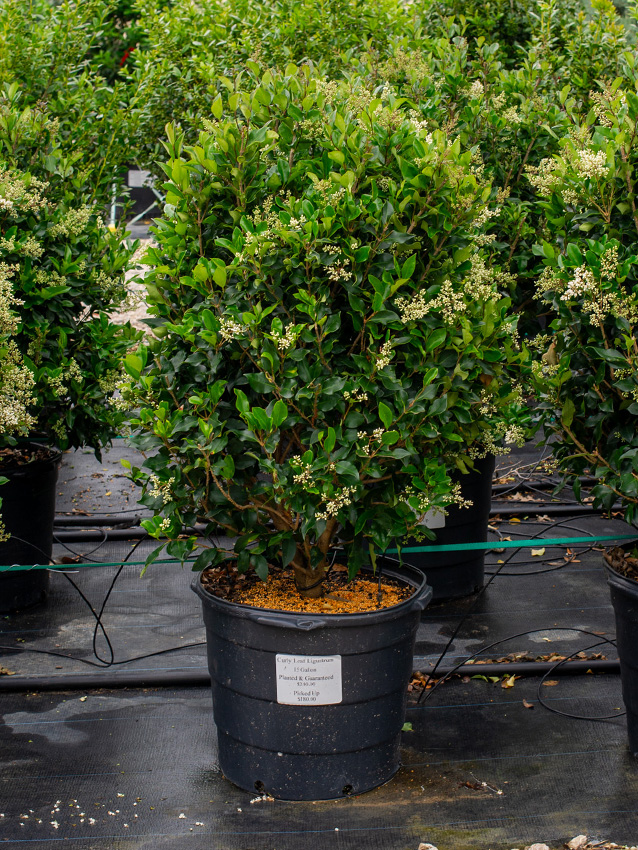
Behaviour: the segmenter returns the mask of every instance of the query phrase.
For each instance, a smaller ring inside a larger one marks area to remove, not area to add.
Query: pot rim
[[[344,625],[355,626],[377,622],[394,619],[415,609],[423,610],[432,599],[432,589],[427,583],[426,576],[419,570],[406,564],[402,568],[402,572],[393,569],[383,570],[382,574],[414,587],[414,593],[408,598],[392,606],[365,612],[345,613],[286,611],[280,609],[264,608],[219,598],[208,591],[201,584],[202,570],[192,579],[191,588],[203,601],[235,616],[253,620],[262,617],[276,619],[289,620],[291,627],[298,621],[309,625]],[[372,572],[371,567],[363,567],[362,571]]]
[[[43,466],[52,463],[59,464],[62,458],[63,452],[55,446],[44,443],[40,443],[34,440],[23,443],[22,448],[27,447],[34,451],[43,449],[48,451],[49,455],[48,458],[32,459],[24,463],[19,463],[12,461],[7,465],[0,464],[0,477],[6,473],[25,470],[39,464]]]
[[[614,583],[623,587],[634,594],[638,594],[638,580],[624,575],[618,572],[604,560],[604,566],[607,573],[607,578],[609,583]]]

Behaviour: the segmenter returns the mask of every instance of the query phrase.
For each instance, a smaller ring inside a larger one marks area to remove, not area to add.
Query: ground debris
[[[480,659],[470,659],[464,663],[466,665],[479,666],[489,664],[499,663],[530,662],[555,662],[566,660],[567,656],[555,652],[547,654],[533,654],[526,650],[508,654],[509,655],[494,658]],[[606,656],[601,652],[590,652],[592,653],[578,652],[575,657],[582,660],[606,660]]]
[[[583,834],[575,837],[561,846],[567,850],[638,850],[638,847],[634,845],[619,845],[610,841],[591,838]],[[558,848],[550,848],[546,843],[534,843],[523,848],[523,850],[558,850]],[[511,848],[511,850],[520,850],[520,848]]]
[[[261,795],[254,798],[249,801],[251,805],[262,802],[266,801],[270,802],[274,802],[275,798],[265,793]]]

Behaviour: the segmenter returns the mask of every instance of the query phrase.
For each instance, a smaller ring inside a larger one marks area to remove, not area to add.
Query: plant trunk
[[[298,546],[292,565],[297,590],[302,598],[321,598],[324,593],[323,583],[327,570],[327,563],[324,557],[320,565],[313,569],[307,563],[303,549]]]

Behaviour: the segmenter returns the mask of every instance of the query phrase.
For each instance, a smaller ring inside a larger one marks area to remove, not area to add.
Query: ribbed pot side
[[[400,733],[404,720],[416,632],[421,612],[431,598],[431,591],[420,571],[407,567],[399,572],[384,570],[384,575],[412,585],[416,590],[409,599],[393,607],[363,614],[312,615],[272,611],[232,603],[216,598],[203,589],[198,575],[192,586],[202,601],[213,696],[214,719],[218,730],[220,768],[227,778],[240,787],[286,800],[312,800],[333,799],[370,790],[389,780],[399,768]]]
[[[47,565],[51,562],[55,509],[56,487],[61,454],[52,449],[49,457],[32,461],[28,463],[3,468],[0,472],[9,482],[0,487],[0,496],[2,500],[0,515],[10,538],[0,544],[0,565],[18,565],[28,567],[36,564]],[[4,613],[29,607],[45,598],[48,590],[49,572],[45,569],[26,569],[12,572],[0,572],[0,612]]]
[[[607,577],[616,619],[616,633],[617,647],[620,660],[623,699],[625,704],[630,751],[638,758],[638,583],[619,574],[606,564]]]
[[[459,473],[453,476],[454,482],[460,484],[462,497],[472,504],[467,507],[450,506],[444,520],[445,526],[433,529],[436,536],[434,540],[417,541],[412,538],[402,539],[402,547],[425,547],[429,545],[453,545],[487,541],[489,518],[491,507],[492,482],[495,466],[495,456],[489,455],[475,463],[475,470],[463,475]],[[432,587],[434,601],[463,597],[475,593],[483,587],[485,550],[461,550],[445,552],[401,552],[402,561],[422,571],[426,576],[428,584]]]

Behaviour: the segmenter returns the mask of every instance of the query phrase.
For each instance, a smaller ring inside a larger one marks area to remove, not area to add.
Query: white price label
[[[127,181],[129,188],[139,188],[150,187],[154,185],[155,179],[149,170],[131,170],[128,171],[128,181]]]
[[[424,516],[420,523],[422,525],[430,529],[444,528],[446,525],[446,516],[444,512],[439,510],[429,510]]]
[[[304,656],[276,654],[277,700],[278,704],[297,705],[319,705],[336,704],[342,702],[342,679],[341,656]]]

